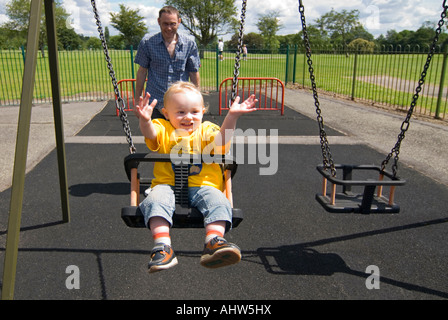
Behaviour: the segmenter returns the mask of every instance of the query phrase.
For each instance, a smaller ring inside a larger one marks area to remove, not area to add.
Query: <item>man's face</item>
[[[176,14],[163,13],[159,19],[158,17],[158,22],[164,39],[169,39],[173,38],[176,34],[181,20]]]

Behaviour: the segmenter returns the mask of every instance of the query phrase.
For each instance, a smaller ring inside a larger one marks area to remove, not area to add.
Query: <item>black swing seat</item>
[[[148,188],[151,183],[151,178],[142,178],[138,172],[139,165],[143,162],[172,162],[175,176],[175,189],[176,209],[173,218],[173,228],[204,228],[204,219],[202,214],[195,208],[188,205],[188,174],[190,165],[203,162],[199,155],[180,155],[173,161],[169,154],[152,153],[136,153],[128,155],[124,160],[125,171],[131,183],[131,205],[122,208],[121,212],[121,216],[127,226],[134,228],[143,228],[147,227],[144,222],[143,214],[138,206],[138,195],[140,192],[140,185],[144,185]],[[214,156],[213,161],[223,165],[223,172],[228,173],[225,175],[229,180],[226,187],[229,188],[230,180],[236,172],[237,165],[234,159],[227,154],[222,156]],[[243,213],[241,209],[236,208],[232,208],[232,228],[236,228],[240,224],[243,219]],[[231,197],[231,190],[225,196]],[[136,199],[133,201],[133,192]],[[226,232],[231,228],[228,225]],[[228,200],[232,202],[232,198]]]
[[[364,214],[377,213],[399,213],[400,207],[393,202],[395,187],[404,185],[405,181],[393,176],[391,173],[382,170],[379,166],[369,165],[335,165],[335,170],[342,170],[342,179],[338,179],[334,177],[325,169],[322,164],[316,168],[324,178],[322,194],[316,194],[316,199],[323,207],[327,211],[333,213],[360,213]],[[354,170],[369,171],[376,171],[380,174],[378,179],[352,180]],[[360,186],[364,188],[362,193],[355,193],[351,190],[353,186]],[[383,192],[383,186],[390,186],[389,198],[384,197]],[[331,194],[327,196],[327,180],[332,183],[332,187]],[[336,192],[336,186],[342,186],[342,192]],[[390,180],[383,180],[385,176]]]

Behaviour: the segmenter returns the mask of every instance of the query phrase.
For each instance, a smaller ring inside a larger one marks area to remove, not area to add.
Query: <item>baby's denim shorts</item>
[[[189,187],[189,199],[190,207],[194,207],[204,215],[204,226],[213,222],[220,221],[225,221],[231,224],[232,218],[232,210],[230,202],[220,190],[210,186],[203,186],[199,187]],[[172,226],[173,222],[172,217],[175,210],[175,202],[174,187],[166,184],[160,184],[148,190],[146,198],[141,202],[139,206],[144,216],[146,226],[150,218],[157,216],[162,217],[168,221]]]

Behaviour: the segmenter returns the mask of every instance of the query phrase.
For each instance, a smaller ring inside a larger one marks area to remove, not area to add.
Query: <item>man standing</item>
[[[223,57],[224,44],[222,39],[219,39],[218,48],[220,60],[222,61],[224,60]]]
[[[151,36],[145,35],[139,45],[134,62],[140,66],[137,72],[136,87],[136,96],[142,96],[145,79],[147,79],[146,90],[151,96],[151,101],[156,98],[158,102],[153,114],[153,118],[164,118],[160,110],[163,106],[163,97],[166,91],[171,84],[178,81],[187,81],[189,80],[199,88],[200,84],[200,78],[199,73],[200,61],[197,46],[194,40],[187,36],[179,33],[177,31],[181,21],[178,10],[171,6],[165,6],[159,12],[158,22],[161,32]]]

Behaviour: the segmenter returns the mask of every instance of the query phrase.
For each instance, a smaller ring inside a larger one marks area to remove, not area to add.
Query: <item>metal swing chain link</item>
[[[235,59],[234,75],[232,84],[231,99],[229,102],[229,108],[235,99],[236,99],[238,83],[239,70],[240,66],[240,57],[242,53],[243,39],[244,25],[245,21],[246,9],[247,0],[242,0],[242,5],[241,16],[239,32],[238,39],[238,48]]]
[[[112,83],[114,88],[114,92],[116,96],[116,107],[119,111],[119,117],[122,122],[124,133],[125,131],[127,141],[129,145],[130,151],[131,154],[135,153],[136,149],[133,142],[130,126],[125,111],[125,103],[121,96],[118,86],[115,74],[111,60],[109,54],[107,44],[104,35],[102,27],[95,0],[91,0],[91,4],[93,9],[94,16],[96,20],[97,29],[99,33],[99,37],[102,43],[104,53]]]
[[[312,68],[311,49],[309,39],[307,31],[305,18],[304,11],[304,7],[301,0],[299,0],[299,10],[301,17],[302,28],[308,65],[314,100],[315,100],[315,104],[317,116],[317,120],[319,125],[320,137],[321,148],[324,168],[327,169],[329,168],[333,177],[337,176],[336,175],[336,171],[329,145],[326,132],[325,130],[323,118],[321,114],[320,104],[319,102],[313,67]]]
[[[436,45],[438,41],[444,21],[447,15],[448,7],[445,0],[444,0],[443,5],[443,11],[436,30],[436,34],[433,41],[428,54],[427,59],[425,64],[419,81],[409,109],[406,117],[401,126],[401,131],[398,136],[398,140],[393,148],[381,165],[381,170],[384,171],[391,157],[395,154],[394,159],[394,163],[392,167],[393,176],[396,177],[398,170],[398,163],[401,143],[405,137],[405,134],[409,127],[411,118],[419,96],[419,94],[425,81],[425,79],[430,63],[435,51]]]

